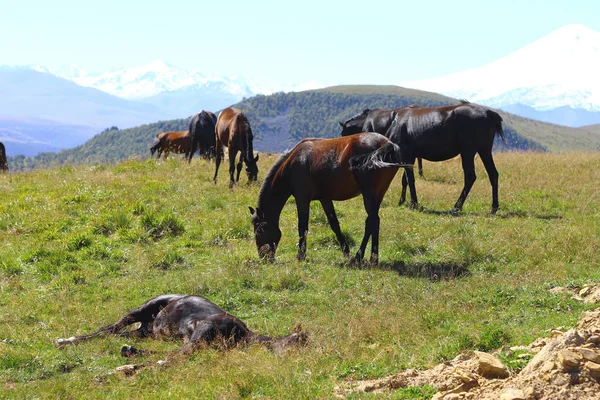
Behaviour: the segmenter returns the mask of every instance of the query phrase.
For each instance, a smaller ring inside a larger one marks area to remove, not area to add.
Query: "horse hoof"
[[[412,210],[418,210],[418,203],[415,203],[411,202],[409,206],[409,209]]]
[[[492,215],[496,215],[497,211],[498,211],[498,207],[494,207],[493,209],[492,207],[491,214]]]
[[[454,208],[450,211],[450,215],[454,216],[458,216],[460,214],[461,210],[461,209]]]

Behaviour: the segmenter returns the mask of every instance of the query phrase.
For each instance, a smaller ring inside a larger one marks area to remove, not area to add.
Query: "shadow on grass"
[[[402,261],[380,263],[379,265],[374,265],[367,262],[362,264],[357,268],[368,269],[378,268],[379,269],[396,271],[399,275],[408,277],[419,278],[424,278],[434,282],[436,281],[457,279],[470,276],[472,274],[466,266],[458,264],[446,262],[442,262],[438,263],[434,262],[410,263],[408,264]]]
[[[467,216],[490,217],[494,217],[503,219],[518,218],[532,218],[544,220],[558,220],[563,218],[563,216],[558,214],[534,214],[523,211],[499,211],[498,214],[494,215],[488,212],[480,213],[465,212],[461,211],[457,213],[454,213],[450,210],[439,211],[441,210],[433,210],[421,208],[419,211],[425,214],[440,216],[467,217]]]

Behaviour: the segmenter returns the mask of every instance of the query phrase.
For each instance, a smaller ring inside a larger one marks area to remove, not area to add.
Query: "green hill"
[[[262,152],[281,152],[292,147],[296,142],[306,137],[337,137],[340,131],[338,121],[345,120],[366,108],[394,108],[414,104],[433,106],[456,104],[457,100],[433,93],[393,86],[365,86],[336,86],[323,89],[291,93],[276,93],[268,96],[260,95],[244,100],[234,105],[246,112],[252,124],[255,137],[255,149]],[[188,118],[143,125],[135,128],[119,130],[114,127],[95,136],[83,145],[57,153],[44,153],[32,158],[20,156],[12,157],[9,161],[12,170],[19,170],[57,165],[111,163],[134,157],[149,157],[148,147],[157,133],[170,130],[187,130]],[[599,150],[600,133],[587,130],[560,126],[527,119],[502,112],[507,143],[498,142],[495,150],[528,150],[557,152]]]
[[[594,125],[590,125],[581,127],[581,129],[594,133],[600,135],[600,124],[596,124]]]

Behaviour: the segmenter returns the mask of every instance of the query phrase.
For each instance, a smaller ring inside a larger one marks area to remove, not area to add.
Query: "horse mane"
[[[359,118],[366,118],[366,116],[371,110],[367,108],[368,109],[365,109],[361,112],[351,117],[347,122],[352,121]]]
[[[283,165],[288,159],[292,152],[292,149],[282,155],[273,165],[268,172],[264,180],[259,193],[258,202],[258,208],[262,204],[262,200],[269,195],[272,189],[273,184]]]

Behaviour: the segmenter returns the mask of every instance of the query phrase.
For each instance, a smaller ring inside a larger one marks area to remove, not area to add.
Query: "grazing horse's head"
[[[246,160],[246,168],[245,170],[248,176],[249,181],[255,181],[257,180],[258,172],[258,168],[257,163],[259,159],[259,155],[257,155],[257,156],[253,158],[251,156],[250,160]]]
[[[266,219],[263,211],[257,208],[256,210],[251,207],[249,207],[250,212],[252,217],[252,221],[258,253],[260,258],[267,258],[270,262],[274,260],[276,250],[281,237],[281,232],[277,225]]]
[[[365,109],[360,113],[354,116],[345,122],[339,122],[340,126],[342,127],[342,131],[340,136],[346,136],[354,134],[363,132],[363,126],[368,115],[371,110],[369,109]]]

